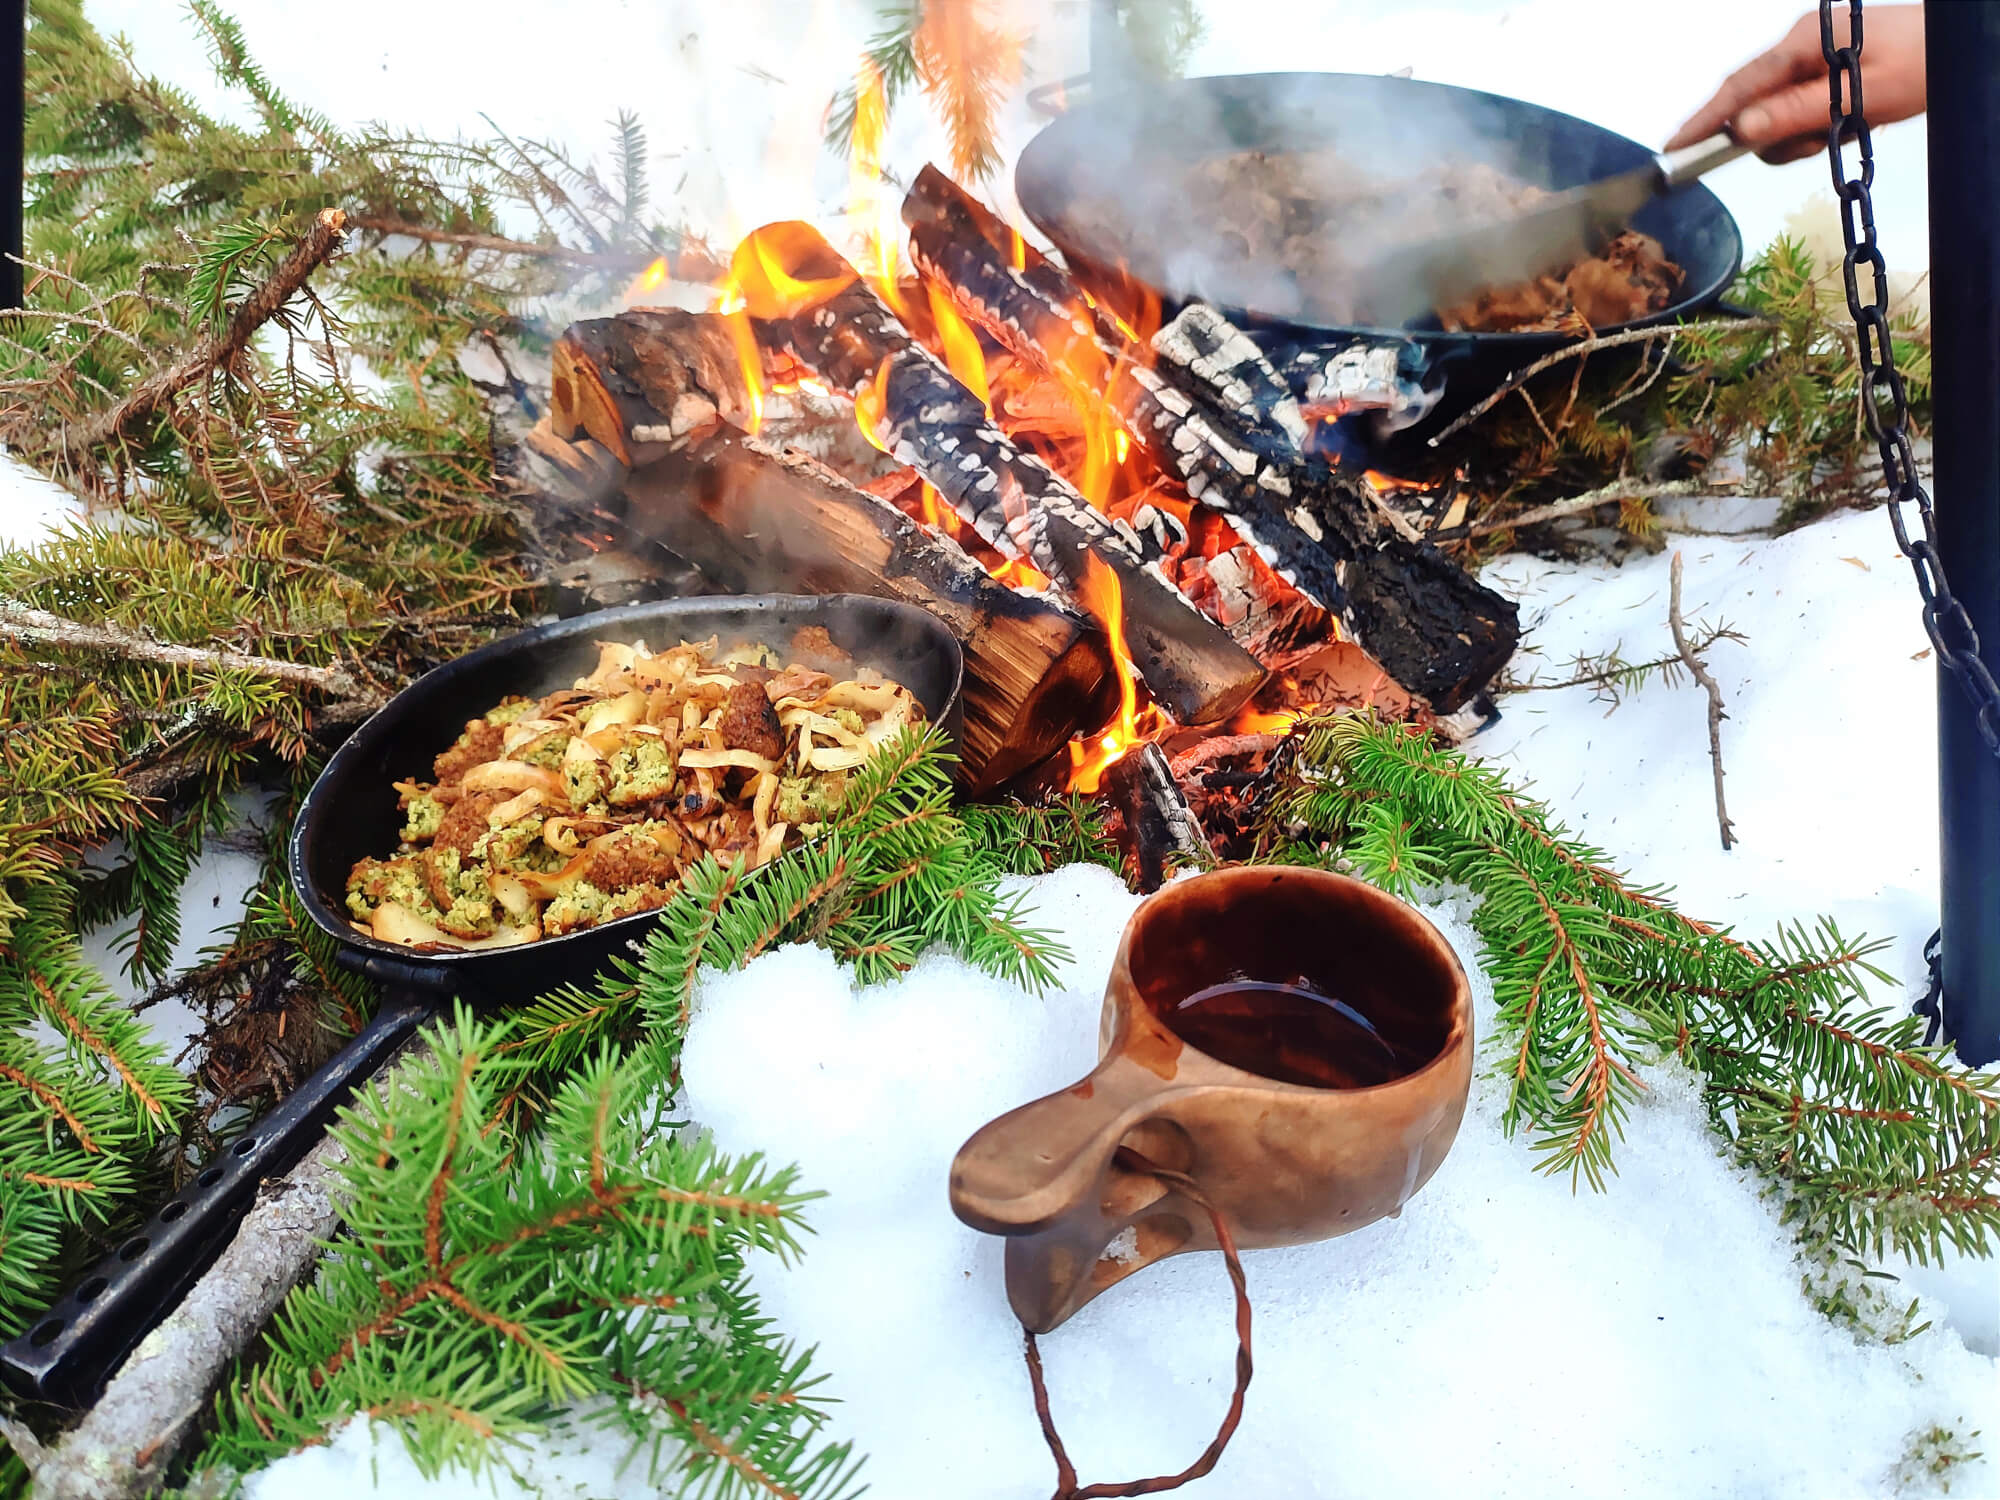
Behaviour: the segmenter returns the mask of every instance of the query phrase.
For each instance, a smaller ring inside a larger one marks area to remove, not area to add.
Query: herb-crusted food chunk
[[[769,760],[776,761],[782,757],[785,746],[784,728],[763,684],[743,681],[730,689],[723,706],[720,733],[724,747],[745,750]]]

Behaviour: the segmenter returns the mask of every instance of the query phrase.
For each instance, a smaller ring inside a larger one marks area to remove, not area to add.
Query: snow
[[[1255,1318],[1256,1371],[1242,1427],[1207,1488],[1241,1496],[1866,1495],[1891,1493],[1913,1436],[1933,1428],[2000,1431],[1996,1367],[1942,1324],[1898,1347],[1860,1341],[1819,1314],[1801,1292],[1801,1267],[1771,1204],[1715,1151],[1692,1078],[1672,1067],[1650,1073],[1604,1196],[1535,1173],[1528,1147],[1499,1130],[1502,1088],[1482,1071],[1454,1151],[1401,1215],[1335,1241],[1245,1256]],[[1135,898],[1105,871],[1077,866],[1028,883],[1037,916],[1076,951],[1057,991],[1039,998],[934,954],[900,984],[858,990],[823,951],[793,946],[703,982],[684,1058],[690,1115],[729,1148],[800,1163],[805,1183],[828,1194],[807,1209],[814,1236],[791,1268],[760,1254],[752,1274],[778,1330],[818,1349],[836,1433],[870,1455],[865,1474],[877,1496],[1020,1497],[1051,1483],[1001,1277],[1001,1242],[963,1227],[946,1206],[948,1163],[963,1140],[990,1117],[1076,1080],[1094,1064],[1102,978]],[[1107,1293],[1042,1342],[1059,1427],[1086,1482],[1173,1471],[1198,1453],[1228,1400],[1233,1344],[1227,1285],[1217,1256],[1161,1262]],[[250,1485],[250,1500],[364,1493],[446,1496],[639,1492],[636,1472],[610,1480],[620,1455],[568,1436],[508,1453],[520,1475],[450,1476],[418,1488],[395,1437],[350,1427],[331,1445],[273,1464]],[[1427,909],[1462,956],[1476,951],[1461,896]],[[1952,1494],[2000,1494],[1990,1465],[1959,1472]],[[1474,973],[1478,1030],[1493,1036],[1490,986]]]
[[[1789,1238],[1752,1184],[1718,1158],[1690,1077],[1664,1071],[1629,1125],[1611,1192],[1601,1197],[1535,1173],[1526,1146],[1499,1131],[1500,1087],[1482,1076],[1454,1152],[1400,1218],[1321,1245],[1247,1254],[1258,1366],[1243,1427],[1209,1483],[1215,1493],[1252,1496],[1644,1494],[1809,1495],[1877,1492],[1918,1427],[1993,1428],[2000,1406],[1993,1364],[1940,1328],[1896,1349],[1858,1343],[1804,1300]],[[1040,1000],[934,957],[901,985],[856,992],[823,953],[792,948],[704,985],[685,1055],[691,1113],[730,1146],[800,1162],[806,1181],[830,1194],[809,1212],[817,1236],[794,1269],[759,1263],[758,1285],[780,1329],[820,1347],[840,1434],[858,1440],[879,1495],[1021,1496],[1050,1481],[1000,1275],[1001,1242],[960,1226],[944,1202],[948,1163],[963,1139],[990,1117],[1076,1080],[1094,1064],[1101,979],[1134,898],[1103,871],[1073,868],[1033,883],[1039,921],[1055,924],[1079,954],[1059,993]],[[1227,1400],[1234,1336],[1219,1258],[1169,1260],[1118,1286],[1043,1341],[1058,1425],[1085,1481],[1173,1471],[1199,1452]],[[1430,911],[1461,955],[1476,951],[1459,905]],[[1419,1401],[1445,1431],[1427,1442],[1409,1415]],[[1475,980],[1480,1029],[1493,1031],[1489,987]],[[1989,1470],[1953,1493],[1994,1484]]]

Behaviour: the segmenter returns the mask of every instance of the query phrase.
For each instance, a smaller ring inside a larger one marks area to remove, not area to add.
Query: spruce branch
[[[1680,913],[1661,891],[1631,885],[1598,850],[1571,837],[1494,771],[1408,727],[1346,715],[1302,723],[1292,736],[1287,781],[1273,802],[1268,837],[1288,860],[1347,860],[1364,877],[1404,895],[1456,883],[1481,898],[1472,918],[1504,1028],[1496,1063],[1507,1083],[1506,1125],[1529,1130],[1546,1170],[1566,1170],[1600,1188],[1615,1165],[1615,1142],[1646,1071],[1671,1055],[1700,1071],[1711,1124],[1739,1160],[1772,1182],[1808,1250],[1935,1259],[1948,1244],[1965,1254],[1991,1254],[2000,1235],[2000,1075],[1956,1070],[1941,1050],[1918,1045],[1920,1018],[1889,1015],[1871,1000],[1868,986],[1891,981],[1870,959],[1883,945],[1850,940],[1828,920],[1755,944]]]
[[[231,369],[258,328],[279,314],[289,300],[303,289],[309,276],[336,251],[344,235],[345,215],[340,209],[322,209],[307,232],[266,280],[237,305],[222,333],[207,336],[189,354],[138,383],[114,408],[46,435],[34,434],[18,439],[29,453],[46,453],[66,467],[80,467],[92,450],[117,440],[134,424],[155,413],[175,395],[219,370]]]
[[[364,1412],[402,1428],[424,1470],[490,1459],[486,1438],[530,1430],[551,1402],[597,1395],[635,1439],[671,1433],[675,1447],[655,1446],[656,1470],[731,1493],[849,1494],[854,1471],[847,1449],[816,1435],[824,1417],[804,1359],[771,1339],[744,1282],[744,1255],[754,1248],[786,1257],[796,1252],[800,1194],[791,1173],[721,1156],[694,1136],[644,1131],[641,1099],[659,1083],[647,1059],[597,1052],[564,1080],[537,1126],[538,1149],[517,1151],[504,1133],[479,1128],[521,1067],[504,1047],[508,1025],[478,1023],[463,1012],[431,1032],[431,1054],[406,1066],[401,1083],[346,1111],[335,1133],[345,1152],[336,1193],[352,1239],[312,1285],[293,1292],[272,1331],[269,1356],[227,1390],[202,1467],[245,1468],[324,1437],[343,1420]]]
[[[1568,361],[1585,359],[1590,354],[1621,347],[1707,333],[1737,333],[1780,328],[1779,320],[1768,318],[1721,318],[1681,324],[1628,329],[1613,334],[1591,336],[1564,346],[1513,373],[1498,388],[1429,439],[1429,447],[1440,446],[1541,373]]]

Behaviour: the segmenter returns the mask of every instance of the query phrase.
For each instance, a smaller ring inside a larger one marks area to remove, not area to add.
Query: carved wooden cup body
[[[1240,1248],[1274,1247],[1336,1236],[1395,1213],[1434,1173],[1455,1138],[1468,1100],[1474,1036],[1467,979],[1451,947],[1418,911],[1373,887],[1331,872],[1289,867],[1238,867],[1177,882],[1142,903],[1125,930],[1107,986],[1100,1031],[1101,1064],[1078,1084],[996,1118],[966,1141],[952,1165],[952,1209],[973,1228],[1009,1237],[1005,1259],[1008,1298],[1024,1326],[1045,1333],[1130,1273],[1172,1254],[1218,1248],[1207,1212],[1150,1173],[1117,1160],[1121,1144],[1154,1164],[1187,1174],[1225,1217]],[[1328,1030],[1276,1024],[1255,1012],[1259,990],[1289,1004],[1302,988],[1329,999]],[[1239,1019],[1233,998],[1202,1000],[1237,985],[1251,998]]]

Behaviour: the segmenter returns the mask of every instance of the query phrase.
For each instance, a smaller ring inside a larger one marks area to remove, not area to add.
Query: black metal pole
[[[1936,531],[1944,569],[1978,632],[1987,665],[2000,672],[2000,4],[1926,0],[1926,28]],[[1943,1027],[1964,1063],[1983,1066],[2000,1057],[2000,763],[1982,743],[1966,693],[1941,670],[1939,700]]]
[[[0,97],[0,163],[0,311],[23,306],[23,268],[18,259],[23,252],[23,201],[25,190],[25,154],[24,149],[26,0],[2,0],[0,11],[12,26],[17,44],[0,48],[0,85],[4,85],[4,97]]]

